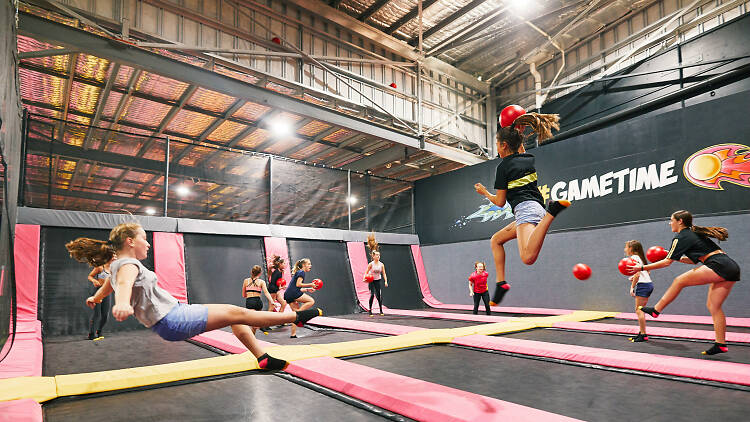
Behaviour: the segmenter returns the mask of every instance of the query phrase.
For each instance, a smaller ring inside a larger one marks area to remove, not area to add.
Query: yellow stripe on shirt
[[[671,247],[666,258],[664,259],[679,260],[680,257],[677,257],[677,259],[673,258],[672,255],[678,243],[678,239],[676,238],[674,238]]]
[[[520,187],[528,184],[537,181],[537,173],[535,172],[528,175],[518,179],[509,182],[508,185],[508,189],[510,189]]]

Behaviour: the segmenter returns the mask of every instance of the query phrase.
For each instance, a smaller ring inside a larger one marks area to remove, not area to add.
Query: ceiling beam
[[[390,0],[377,0],[359,15],[357,17],[358,20],[364,22],[383,8]]]
[[[402,27],[407,23],[413,19],[418,16],[418,5],[413,7],[409,12],[400,18],[389,27],[384,32],[389,35],[393,35],[396,31]],[[436,0],[427,0],[423,2],[423,12],[429,7],[438,1]]]
[[[455,12],[435,25],[423,32],[422,39],[424,40],[451,24],[488,0],[475,0]],[[411,39],[408,43],[412,46],[416,46],[418,42],[418,36]]]
[[[407,158],[407,150],[403,147],[395,146],[362,158],[348,164],[343,168],[355,171],[364,172],[375,168],[390,162],[404,160]]]

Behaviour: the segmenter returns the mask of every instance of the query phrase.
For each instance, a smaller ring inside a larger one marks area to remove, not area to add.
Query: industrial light
[[[145,211],[146,214],[149,215],[153,215],[157,212],[152,208],[146,208]]]
[[[287,120],[282,118],[276,118],[268,122],[268,126],[272,135],[276,137],[286,137],[292,135],[292,127],[291,123]]]
[[[354,196],[349,196],[347,199],[347,201],[350,203],[348,204],[355,205],[357,202],[357,198]]]
[[[187,186],[183,185],[178,185],[175,190],[178,196],[183,197],[184,197],[190,194],[191,192],[189,188]]]

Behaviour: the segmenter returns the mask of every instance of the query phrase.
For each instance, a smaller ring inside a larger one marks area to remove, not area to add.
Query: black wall
[[[208,304],[214,303],[231,304],[244,307],[245,303],[242,292],[243,279],[250,277],[250,270],[255,265],[260,265],[263,269],[261,277],[267,281],[267,275],[262,246],[262,238],[247,236],[233,236],[206,234],[197,234],[185,233],[184,237],[185,243],[186,279],[189,303]],[[268,306],[267,300],[261,295],[265,310]]]
[[[109,230],[53,227],[42,227],[40,237],[40,266],[38,315],[43,325],[44,336],[71,335],[85,336],[88,332],[90,318],[93,311],[86,307],[85,301],[91,294],[92,284],[86,279],[92,268],[85,263],[79,263],[71,258],[64,246],[67,242],[79,237],[87,237],[104,240],[108,239]],[[104,332],[125,331],[144,327],[132,317],[123,322],[117,322],[110,313]],[[150,270],[154,270],[153,255],[141,262]],[[147,240],[153,245],[153,237],[151,232],[147,232]],[[110,295],[111,306],[114,306],[114,295]]]
[[[307,283],[317,278],[324,282],[323,288],[310,294],[315,300],[315,306],[323,309],[325,315],[329,316],[353,313],[357,308],[351,272],[345,243],[336,241],[289,239],[288,245],[292,271],[297,260],[309,258],[312,264],[312,270],[304,276]]]
[[[409,245],[389,245],[383,244],[380,249],[381,253],[381,261],[384,263],[389,282],[388,288],[381,282],[383,301],[385,306],[397,309],[416,309],[425,307],[422,297],[411,252]]]

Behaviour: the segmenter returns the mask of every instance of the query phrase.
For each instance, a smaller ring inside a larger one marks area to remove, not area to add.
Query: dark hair
[[[642,244],[636,240],[631,240],[626,242],[626,247],[629,248],[632,253],[640,257],[641,261],[644,265],[648,262],[646,258]]]
[[[684,226],[691,229],[693,232],[706,237],[712,237],[721,241],[726,240],[729,236],[728,230],[726,228],[713,226],[709,227],[697,226],[693,226],[693,215],[688,211],[684,210],[680,210],[673,213],[672,216],[675,220],[681,220]]]
[[[269,267],[273,270],[281,270],[284,266],[285,260],[277,254],[273,254],[271,258]]]
[[[78,238],[72,241],[68,242],[65,246],[71,257],[80,262],[86,262],[95,267],[104,265],[112,260],[116,252],[124,247],[127,238],[135,238],[142,228],[140,224],[136,223],[123,223],[112,229],[108,241],[104,241],[90,238]]]
[[[532,112],[519,116],[510,126],[503,128],[499,128],[497,134],[497,139],[499,142],[506,143],[512,151],[518,151],[523,143],[525,137],[522,132],[517,128],[527,126],[531,128],[533,132],[537,133],[540,143],[552,136],[552,129],[559,130],[559,115],[555,114],[541,114]]]
[[[251,272],[250,272],[252,277],[256,277],[261,274],[262,268],[258,265],[256,265],[252,267]]]

